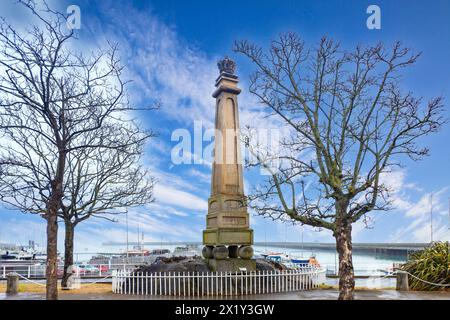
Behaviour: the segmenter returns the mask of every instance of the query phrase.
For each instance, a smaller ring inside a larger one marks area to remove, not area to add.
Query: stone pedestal
[[[252,259],[230,258],[222,260],[212,259],[207,260],[209,267],[213,272],[244,272],[243,268],[245,268],[247,272],[256,271],[256,261]]]
[[[207,246],[222,245],[233,245],[237,246],[244,245],[253,245],[253,229],[245,229],[223,228],[212,228],[204,230],[203,235],[203,244]]]

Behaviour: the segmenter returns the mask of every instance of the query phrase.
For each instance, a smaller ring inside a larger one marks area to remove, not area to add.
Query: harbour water
[[[302,250],[298,249],[292,249],[280,246],[254,246],[255,255],[259,255],[265,252],[272,252],[288,254],[291,257],[308,259],[310,256],[314,255],[319,262],[321,266],[327,269],[329,274],[338,270],[338,256],[335,250],[311,249],[306,249]],[[394,263],[400,263],[405,262],[405,259],[401,257],[391,256],[383,256],[366,253],[353,252],[353,258],[355,273],[358,275],[365,275],[379,273],[379,270],[386,270],[392,267]],[[145,249],[151,251],[157,249],[168,249],[172,254],[179,245],[162,243],[160,244],[155,244],[145,245]],[[126,252],[126,248],[119,246],[105,246],[104,251],[103,252],[119,254]],[[79,262],[86,262],[95,254],[91,253],[75,253],[75,260]],[[201,255],[201,244],[197,248],[198,255]]]
[[[356,277],[355,282],[355,286],[374,289],[391,288],[395,287],[396,279],[388,276],[388,272],[392,271],[394,264],[406,261],[400,257],[391,257],[375,255],[367,253],[363,253],[353,252],[353,258],[354,268]],[[255,254],[266,252],[272,252],[285,253],[294,258],[303,258],[307,259],[312,256],[315,256],[316,260],[320,263],[321,267],[325,269],[328,276],[325,282],[326,285],[337,286],[339,281],[337,277],[331,277],[338,273],[338,255],[336,251],[332,250],[322,250],[318,249],[312,250],[300,250],[285,248],[286,247],[255,246]]]
[[[328,273],[337,273],[338,267],[338,256],[336,251],[330,250],[304,250],[286,249],[282,247],[255,247],[255,253],[257,254],[261,252],[280,252],[287,253],[289,256],[297,258],[298,257],[307,259],[311,256],[315,256],[321,266],[327,269]],[[379,274],[381,270],[386,270],[392,267],[394,263],[401,263],[406,261],[402,259],[394,257],[380,257],[373,255],[354,252],[353,255],[353,260],[355,272],[356,275],[362,275]]]

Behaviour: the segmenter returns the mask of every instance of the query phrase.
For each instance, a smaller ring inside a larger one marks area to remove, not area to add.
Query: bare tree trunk
[[[336,240],[336,247],[339,257],[339,300],[353,300],[354,296],[354,288],[355,284],[354,275],[354,271],[352,259],[352,242],[351,235],[352,227],[351,223],[343,222],[338,223],[334,236]]]
[[[57,281],[58,281],[57,274],[57,246],[58,224],[57,226],[58,213],[63,195],[63,186],[64,172],[66,157],[66,151],[59,151],[58,163],[55,178],[52,182],[52,192],[47,205],[47,256],[46,279],[46,300],[58,300]]]
[[[71,266],[73,265],[73,258],[74,236],[74,231],[75,225],[70,221],[65,220],[65,244],[64,263],[64,267],[63,276],[61,284],[62,287],[66,287],[68,278],[72,271],[67,269]]]
[[[46,300],[55,300],[58,298],[57,285],[57,235],[58,231],[57,218],[57,205],[54,200],[49,203],[49,208],[47,214],[47,249],[46,282]]]

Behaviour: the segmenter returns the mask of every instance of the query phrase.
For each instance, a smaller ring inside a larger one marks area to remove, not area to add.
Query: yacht
[[[306,259],[302,257],[295,257],[290,255],[290,254],[278,252],[267,252],[260,255],[265,259],[280,263],[290,268],[315,267],[319,268],[321,266],[313,253],[309,258]]]
[[[175,248],[173,254],[179,256],[194,256],[199,255],[198,248],[198,246],[194,245],[188,245],[184,246],[180,246]]]
[[[32,252],[22,251],[24,250],[10,251],[9,250],[0,256],[0,260],[3,262],[10,261],[27,261],[34,260],[34,256]]]
[[[39,248],[33,244],[28,246],[10,245],[3,245],[0,251],[0,263],[20,263],[25,264],[29,262],[34,264],[39,263],[43,263],[47,260],[47,255],[45,249]],[[58,251],[58,261],[62,261]]]

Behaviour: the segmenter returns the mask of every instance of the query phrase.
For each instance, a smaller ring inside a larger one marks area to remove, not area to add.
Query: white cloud
[[[202,182],[209,184],[211,180],[211,174],[210,172],[206,173],[200,171],[194,168],[192,168],[187,172],[188,174],[189,175],[195,178],[199,178]]]
[[[446,220],[447,210],[447,201],[446,194],[449,188],[444,187],[434,192],[426,192],[416,184],[407,181],[408,175],[406,169],[396,169],[391,172],[382,174],[381,180],[390,190],[390,198],[392,210],[384,214],[381,212],[372,212],[367,215],[368,225],[361,219],[353,225],[353,238],[355,242],[364,237],[364,232],[367,228],[378,229],[378,234],[386,232],[380,229],[379,225],[387,222],[383,219],[389,219],[397,225],[401,223],[399,227],[389,235],[385,233],[386,241],[395,242],[430,242],[430,195],[433,194],[433,208],[434,240],[444,240],[449,239],[450,235]]]
[[[132,9],[133,21],[121,21],[121,27],[109,33],[121,43],[122,53],[126,58],[130,76],[134,81],[135,90],[140,93],[141,98],[153,97],[157,96],[164,104],[161,110],[180,122],[189,124],[196,120],[200,120],[212,126],[214,115],[214,101],[211,95],[215,78],[217,77],[216,57],[210,58],[178,37],[175,31],[163,23],[155,15],[143,14]]]
[[[411,217],[416,217],[430,214],[429,213],[431,208],[431,204],[433,204],[433,210],[435,213],[445,211],[444,205],[443,198],[448,189],[447,187],[433,193],[425,193],[418,202],[413,205],[407,209],[406,216]],[[433,203],[430,202],[432,198]]]
[[[391,241],[398,242],[406,242],[410,241],[425,242],[429,242],[431,239],[431,207],[430,196],[433,195],[433,204],[432,208],[433,216],[433,239],[434,241],[450,239],[450,230],[448,224],[448,214],[446,205],[448,200],[446,196],[449,187],[445,187],[433,193],[424,193],[415,203],[407,201],[405,206],[401,208],[403,213],[405,225],[394,232],[390,237]]]
[[[198,197],[194,194],[179,190],[171,186],[162,183],[158,183],[155,187],[155,193],[156,201],[167,204],[169,204],[188,209],[196,210],[200,212],[206,212],[207,208],[207,201]]]
[[[33,239],[41,245],[45,244],[45,220],[34,215],[23,216],[19,218],[13,216],[20,213],[13,212],[10,217],[5,217],[6,213],[3,214],[1,219],[2,219],[0,230],[0,242],[7,243],[13,243],[23,245],[28,245],[28,240],[33,240]]]

